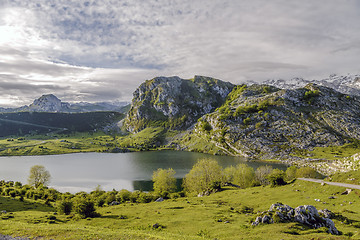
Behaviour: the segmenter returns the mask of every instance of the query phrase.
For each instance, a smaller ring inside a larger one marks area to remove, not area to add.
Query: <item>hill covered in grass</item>
[[[33,135],[53,133],[87,132],[92,132],[102,130],[108,126],[117,122],[124,118],[124,114],[116,112],[100,112],[78,113],[56,113],[34,112],[20,112],[18,113],[0,113],[0,137],[9,136],[16,136]]]
[[[46,206],[45,201],[25,199],[21,202],[18,198],[0,197],[0,208],[7,211],[0,214],[0,233],[15,236],[40,237],[47,239],[184,239],[358,239],[360,223],[358,203],[359,193],[356,189],[347,195],[341,195],[345,188],[301,181],[298,180],[287,185],[279,187],[256,187],[244,189],[227,188],[223,191],[202,197],[184,197],[169,199],[162,202],[141,203],[137,202],[127,202],[114,206],[97,207],[96,212],[101,215],[97,217],[81,219],[72,214],[68,215],[55,214],[56,210],[52,204]],[[333,220],[341,235],[330,235],[325,228],[313,229],[302,224],[289,222],[285,223],[263,224],[256,226],[250,225],[259,213],[268,210],[270,206],[278,201],[294,208],[301,205],[312,205],[319,209],[328,209],[334,213]]]

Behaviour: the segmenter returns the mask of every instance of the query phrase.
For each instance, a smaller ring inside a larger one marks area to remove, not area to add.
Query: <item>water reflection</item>
[[[208,158],[214,159],[223,167],[244,163],[256,169],[258,167],[262,165],[270,165],[276,168],[285,169],[285,165],[259,162],[247,162],[243,159],[238,157],[222,156],[216,156],[205,154],[189,152],[173,151],[156,151],[152,152],[122,153],[115,154],[101,153],[84,153],[57,155],[41,156],[26,156],[0,157],[0,179],[18,181],[26,183],[30,168],[34,165],[44,165],[52,175],[51,186],[63,192],[91,191],[95,189],[97,185],[101,185],[104,190],[121,189],[150,191],[152,187],[151,179],[153,172],[159,168],[167,169],[172,167],[176,172],[175,177],[180,180],[189,172],[192,167],[199,159]]]

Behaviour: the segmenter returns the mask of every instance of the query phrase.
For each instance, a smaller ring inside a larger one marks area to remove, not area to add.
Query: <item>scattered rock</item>
[[[218,219],[217,222],[222,222],[222,219]]]
[[[316,229],[323,227],[328,228],[328,232],[335,235],[339,235],[339,231],[336,228],[334,222],[330,218],[334,216],[334,215],[330,210],[326,209],[318,211],[314,206],[309,205],[305,205],[299,206],[294,209],[290,206],[278,203],[271,205],[269,210],[262,213],[255,220],[251,225],[256,226],[261,223],[266,224],[271,224],[275,222],[298,222]],[[320,212],[325,217],[321,217],[318,212]]]
[[[320,202],[322,200],[318,199],[314,199],[315,201]]]
[[[334,196],[330,196],[330,197],[327,198],[329,199],[335,199],[335,197]]]
[[[351,189],[346,189],[345,191],[340,194],[342,195],[346,195],[351,194],[349,193],[353,190]]]
[[[160,197],[154,201],[157,202],[163,202],[164,200],[164,198]]]
[[[120,205],[121,203],[117,201],[114,201],[108,204],[109,206]]]
[[[335,214],[331,212],[331,211],[327,209],[322,209],[324,210],[319,210],[318,213],[321,214],[326,218],[332,219],[335,215]]]
[[[323,182],[322,181],[321,186],[325,186],[327,184]]]
[[[155,228],[156,229],[160,227],[161,226],[157,223],[153,224],[152,228]]]

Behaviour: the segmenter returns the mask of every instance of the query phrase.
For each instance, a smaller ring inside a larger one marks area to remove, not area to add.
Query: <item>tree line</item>
[[[206,159],[202,159],[195,164],[188,174],[184,177],[182,191],[177,191],[176,180],[175,176],[176,172],[172,169],[159,169],[154,172],[152,177],[153,183],[153,191],[151,192],[121,190],[103,191],[99,185],[94,191],[89,193],[83,192],[79,192],[75,194],[67,193],[62,193],[54,189],[47,187],[51,178],[50,173],[42,166],[36,165],[31,168],[28,180],[28,184],[24,185],[19,182],[5,182],[4,180],[0,181],[0,195],[16,198],[23,202],[26,199],[40,201],[47,205],[56,207],[58,212],[67,215],[71,214],[79,216],[83,218],[99,216],[96,212],[97,207],[116,205],[128,202],[135,203],[146,203],[154,201],[158,199],[175,198],[194,195],[203,196],[219,191],[228,186],[240,188],[244,188],[263,185],[269,185],[273,186],[282,185],[299,177],[305,177],[316,178],[322,176],[314,170],[308,167],[299,168],[292,166],[285,171],[274,169],[270,166],[261,166],[255,170],[245,164],[240,164],[223,169],[215,160]]]

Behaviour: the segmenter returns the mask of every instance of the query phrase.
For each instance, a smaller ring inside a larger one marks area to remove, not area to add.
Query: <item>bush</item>
[[[130,202],[136,203],[137,201],[138,203],[138,199],[141,192],[137,190],[133,192],[132,191],[129,198]]]
[[[202,159],[196,163],[190,171],[185,177],[183,183],[184,188],[186,192],[193,193],[201,193],[210,192],[214,190],[214,186],[218,186],[217,183],[222,182],[222,169],[220,165],[215,160],[207,159]]]
[[[289,181],[290,181],[296,178],[297,167],[295,166],[292,166],[288,167],[285,173],[286,175],[286,180]]]
[[[108,192],[105,200],[106,204],[108,204],[108,205],[113,202],[117,200],[116,199],[115,194],[114,194],[110,192],[109,194]]]
[[[267,166],[261,166],[256,169],[255,174],[255,178],[260,184],[261,185],[269,185],[270,183],[267,177],[268,175],[272,173],[273,169],[271,166],[265,165]]]
[[[95,211],[95,207],[94,202],[89,199],[85,198],[77,198],[75,201],[74,207],[74,211],[78,214],[83,218],[94,217],[98,216],[98,215]]]
[[[286,185],[285,178],[285,172],[281,170],[277,169],[274,169],[271,174],[268,175],[267,178],[269,181],[272,187],[276,186],[285,185]]]
[[[131,193],[131,192],[125,189],[121,189],[123,190],[120,190],[116,196],[116,200],[123,203],[127,201],[130,201]]]
[[[296,177],[299,178],[321,178],[321,174],[320,174],[315,170],[309,167],[302,167],[298,169],[297,169],[296,173]]]
[[[59,202],[58,201],[57,208],[58,212],[61,214],[69,215],[71,213],[73,206],[73,202],[70,200],[63,200]]]
[[[242,188],[246,188],[254,185],[255,174],[253,168],[248,166],[245,164],[239,164],[235,167],[232,166],[224,169],[224,181],[228,182],[229,183],[235,184],[241,187]]]
[[[140,192],[140,194],[138,196],[137,202],[142,203],[148,203],[155,200],[155,196],[150,193]]]
[[[153,173],[152,179],[154,183],[153,187],[154,189],[155,194],[157,194],[162,197],[167,197],[170,193],[175,191],[176,189],[176,180],[174,176],[175,175],[175,171],[171,168],[167,169],[161,169],[162,168],[159,169]]]

